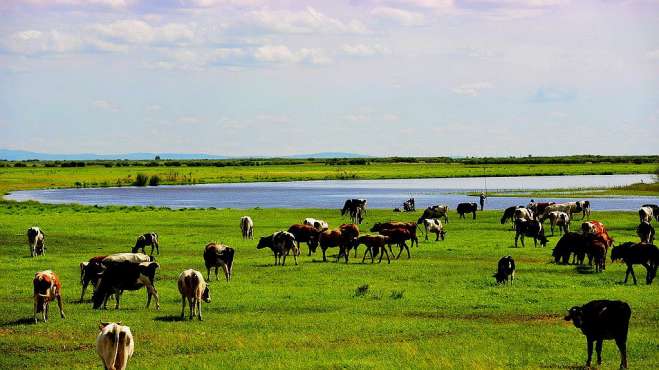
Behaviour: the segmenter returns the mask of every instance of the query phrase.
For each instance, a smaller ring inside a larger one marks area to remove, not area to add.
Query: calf
[[[35,227],[30,227],[27,231],[28,244],[30,249],[30,253],[31,257],[42,255],[45,255],[45,249],[46,251],[45,242],[45,235],[42,230],[38,227],[34,226]]]
[[[652,244],[644,243],[636,243],[628,242],[617,246],[613,247],[611,255],[612,262],[621,259],[627,266],[624,282],[626,285],[630,272],[634,281],[634,285],[638,283],[634,273],[633,266],[635,264],[641,264],[647,269],[646,280],[646,284],[651,284],[656,274],[659,263],[659,248]]]
[[[515,247],[517,247],[518,239],[521,237],[522,246],[525,247],[524,240],[525,237],[532,237],[534,240],[534,244],[537,248],[537,241],[539,240],[542,247],[546,246],[548,240],[545,236],[543,227],[541,222],[536,220],[529,221],[521,219],[517,219],[515,222],[515,228],[516,232],[515,239]]]
[[[498,267],[497,272],[493,276],[495,277],[497,284],[506,283],[510,278],[510,283],[512,284],[514,280],[515,270],[515,262],[511,256],[506,256],[501,258],[498,262]]]
[[[61,284],[57,275],[51,270],[36,272],[33,282],[34,310],[34,314],[33,317],[36,324],[38,322],[37,313],[41,312],[43,321],[47,323],[49,305],[52,300],[57,300],[61,318],[64,319],[65,317],[63,310],[61,294]]]
[[[100,332],[96,339],[96,350],[103,363],[105,369],[111,369],[122,370],[126,369],[127,363],[134,351],[134,342],[130,327],[121,325],[121,322],[115,323],[106,323],[102,322],[99,326]]]
[[[154,255],[153,254],[154,248],[159,256],[159,250],[158,235],[154,232],[150,232],[139,236],[136,241],[135,245],[132,249],[132,253],[137,253],[141,249],[141,253],[145,253],[145,246],[151,246],[150,256]]]
[[[107,256],[98,256],[90,258],[89,261],[80,263],[80,267],[81,275],[80,280],[82,288],[80,299],[80,302],[82,302],[88,285],[91,284],[95,288],[101,275],[105,268],[102,262]]]
[[[198,318],[201,322],[202,318],[201,305],[202,300],[207,303],[211,302],[209,288],[200,272],[192,269],[184,270],[179,276],[178,281],[178,289],[181,295],[182,303],[181,319],[184,319],[186,299],[189,305],[190,313],[189,317],[192,321],[196,310]]]
[[[457,214],[458,212],[460,218],[465,218],[465,214],[470,213],[472,213],[472,218],[476,220],[476,213],[478,209],[478,205],[475,203],[459,203],[457,207]]]
[[[203,257],[207,270],[207,279],[210,283],[210,274],[211,268],[215,267],[215,272],[216,280],[219,280],[218,275],[218,268],[222,267],[227,282],[231,281],[234,255],[234,249],[225,245],[214,243],[210,243],[205,246]]]
[[[370,230],[373,232],[379,232],[383,230],[400,228],[408,230],[411,236],[411,246],[413,247],[415,242],[418,248],[418,241],[417,232],[418,224],[413,222],[405,222],[389,221],[391,222],[375,223],[374,225]]]
[[[386,255],[388,263],[390,263],[390,259],[389,254],[386,249],[386,245],[388,241],[388,237],[381,235],[365,235],[357,238],[355,245],[364,244],[366,248],[362,262],[364,263],[367,254],[370,254],[372,263],[374,263],[374,259],[380,253],[380,257],[378,263],[381,263],[383,255]]]
[[[582,332],[587,338],[588,357],[586,363],[586,368],[590,368],[592,356],[593,344],[596,340],[597,362],[601,366],[601,355],[603,340],[608,339],[614,339],[620,352],[621,358],[620,368],[627,368],[627,355],[626,346],[631,308],[627,303],[621,301],[599,300],[594,300],[582,306],[575,306],[570,309],[565,317],[566,321],[572,321],[575,327],[580,328]]]
[[[92,298],[94,309],[106,308],[108,298],[114,293],[116,301],[115,309],[119,309],[121,295],[124,290],[137,290],[145,286],[148,292],[147,299],[147,309],[149,306],[153,295],[155,297],[156,305],[156,309],[160,309],[158,293],[154,285],[156,271],[159,267],[159,263],[153,262],[133,263],[128,261],[125,261],[109,265],[101,276]]]
[[[396,258],[399,259],[404,249],[406,250],[408,255],[408,259],[411,258],[410,252],[409,248],[405,242],[412,239],[412,236],[408,229],[402,228],[396,228],[392,229],[385,229],[380,231],[380,234],[384,235],[388,237],[388,246],[391,252],[391,245],[396,244],[399,246],[400,250]]]
[[[437,219],[444,218],[444,223],[448,223],[448,205],[434,205],[425,209],[423,215],[417,220],[417,224],[421,224],[424,219],[437,218]]]
[[[323,231],[328,230],[329,226],[327,222],[322,220],[311,218],[306,218],[303,220],[303,224],[311,226],[315,228],[319,231]]]
[[[299,255],[295,242],[295,238],[291,233],[284,231],[278,231],[269,236],[261,237],[257,246],[257,249],[270,248],[274,254],[275,262],[275,266],[280,264],[284,267],[286,258],[292,249],[295,263],[297,266],[297,255]]]
[[[315,253],[318,245],[318,239],[320,231],[314,227],[310,225],[304,224],[295,224],[289,227],[288,232],[292,234],[295,238],[297,246],[297,250],[300,251],[300,243],[303,242],[307,243],[308,247],[308,255],[311,256],[312,252]]]
[[[343,250],[348,252],[351,248],[355,248],[355,257],[357,257],[357,246],[354,245],[356,239],[359,235],[359,229],[358,225],[354,224],[341,224],[338,229],[341,231]]]
[[[564,234],[569,232],[570,217],[567,213],[559,211],[553,211],[548,214],[549,221],[550,219],[550,224],[552,236],[554,235],[554,230],[555,226],[559,226],[559,232]]]
[[[606,258],[608,247],[606,241],[601,238],[595,237],[597,238],[590,238],[590,243],[589,241],[587,252],[591,259],[594,260],[595,266],[595,271],[598,272],[605,270],[606,266]]]
[[[253,239],[254,224],[250,216],[242,216],[240,219],[240,225],[242,237],[244,239]]]
[[[641,242],[648,243],[653,243],[655,236],[655,230],[652,225],[648,222],[643,221],[639,225],[636,230],[636,232],[639,237]]]
[[[438,239],[444,240],[445,238],[446,231],[445,231],[441,222],[439,219],[425,219],[423,223],[424,223],[425,233],[425,240],[428,241],[428,233],[432,232],[436,234],[436,241],[440,240]]]

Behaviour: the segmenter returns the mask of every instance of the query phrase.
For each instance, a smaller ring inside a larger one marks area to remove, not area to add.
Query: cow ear
[[[105,322],[99,321],[99,329],[101,329],[101,330],[106,326],[110,324],[109,322]]]

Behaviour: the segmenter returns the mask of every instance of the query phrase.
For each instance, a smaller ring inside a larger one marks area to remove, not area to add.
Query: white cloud
[[[137,2],[137,0],[22,0],[22,2],[33,5],[42,6],[60,5],[71,6],[99,6],[112,8],[117,9],[124,9]]]
[[[94,107],[98,108],[99,109],[113,112],[117,112],[120,108],[115,104],[109,101],[105,100],[97,100],[92,103]]]
[[[378,44],[372,46],[361,44],[344,44],[341,48],[342,52],[347,55],[351,56],[362,57],[367,57],[379,55],[384,55],[392,53],[389,49]]]
[[[464,84],[457,86],[452,89],[453,92],[459,95],[471,96],[474,97],[480,95],[483,90],[490,89],[494,87],[491,83],[487,82],[478,82],[472,83]]]
[[[326,64],[331,63],[331,60],[322,49],[309,49],[305,48],[294,51],[290,50],[287,46],[281,45],[265,45],[256,49],[253,54],[254,59],[259,62],[272,63],[299,63],[322,64]]]
[[[389,21],[406,26],[417,26],[425,24],[425,16],[420,13],[409,11],[391,7],[376,7],[370,13],[381,20]]]
[[[91,30],[96,33],[99,37],[112,42],[118,42],[130,44],[171,43],[183,43],[193,41],[195,34],[191,27],[185,24],[173,23],[166,24],[159,27],[155,27],[141,20],[120,20],[110,23],[91,25]]]
[[[257,27],[267,32],[278,33],[299,33],[303,34],[316,33],[339,34],[343,33],[356,34],[368,33],[365,25],[357,20],[352,20],[345,22],[335,18],[330,17],[318,11],[312,7],[308,7],[303,11],[294,11],[282,10],[276,11],[265,9],[251,12],[246,18],[247,27]]]

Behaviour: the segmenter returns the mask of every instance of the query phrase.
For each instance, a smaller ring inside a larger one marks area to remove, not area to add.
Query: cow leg
[[[475,220],[476,218],[476,211],[473,211],[473,218],[471,219]]]
[[[603,339],[599,339],[596,343],[597,360],[597,364],[600,365],[602,361],[601,356],[602,349]]]
[[[61,318],[64,319],[65,317],[65,313],[64,315],[62,300],[61,295],[58,294],[56,297],[60,314]]]
[[[84,295],[86,291],[88,285],[88,281],[83,281],[81,294],[80,298],[80,302],[83,302]]]
[[[410,259],[411,258],[410,251],[407,245],[405,244],[407,243],[403,243],[403,247],[404,246],[406,250],[408,255],[408,259]]]
[[[398,245],[400,250],[399,249],[399,253],[396,258],[397,259],[399,259],[400,255],[402,254],[403,248],[402,244],[399,243]]]
[[[197,307],[197,312],[199,321],[203,321],[201,309],[201,299],[197,299],[197,303],[196,301]]]
[[[43,318],[44,322],[47,322],[49,316],[48,315],[49,303],[47,302],[46,301],[43,305]],[[44,300],[45,302],[45,299]]]
[[[392,250],[391,244],[388,244],[389,252],[393,258],[394,254]]]
[[[425,241],[428,241],[429,240],[428,235],[428,228],[425,228]]]
[[[189,312],[189,320],[191,320],[194,318],[194,314],[195,304],[194,299],[190,298],[188,298]]]
[[[182,319],[184,319],[185,315],[185,309],[186,301],[186,297],[182,295],[181,299],[182,303],[181,318]]]
[[[119,309],[120,307],[120,297],[123,292],[119,291],[115,292],[115,298],[116,302],[115,309]]]
[[[293,256],[296,267],[298,264],[297,259],[297,255],[300,253],[295,253],[294,251]],[[299,252],[299,249],[298,250]]]
[[[633,267],[630,263],[630,265],[628,265],[628,272],[632,274],[631,275],[633,279],[634,284],[637,285],[637,280],[635,276],[634,269],[633,271]],[[626,284],[626,281],[625,282]]]
[[[628,366],[627,361],[626,340],[626,335],[624,336],[616,337],[615,340],[618,348],[620,352],[621,358],[620,368],[627,369]]]
[[[592,356],[593,346],[593,340],[592,340],[589,338],[587,338],[587,353],[588,355],[586,363],[586,367],[590,369]]]
[[[390,264],[390,259],[389,254],[384,246],[382,246],[381,249],[381,253],[379,263],[381,262],[382,258],[382,254],[386,254],[387,258],[388,264]],[[393,258],[393,255],[392,256]]]
[[[373,256],[371,251],[370,251],[371,249],[367,244],[366,248],[362,261],[362,263],[364,263],[367,253],[370,253],[372,261],[373,264],[374,259],[373,261]]]
[[[218,275],[218,266],[215,266],[215,272],[216,280],[219,280]]]
[[[211,268],[209,267],[207,267],[207,280],[208,282],[212,281],[210,279],[210,272]]]
[[[551,234],[553,237],[554,233],[554,225],[552,222],[550,227],[551,229]]]
[[[229,282],[231,277],[231,273],[230,273],[228,265],[226,263],[222,265],[225,276],[226,282]]]
[[[515,248],[519,247],[518,246],[518,241],[519,235],[520,234],[516,233],[515,238]]]
[[[439,241],[439,237],[440,233],[438,232],[436,232],[436,240],[434,241]]]
[[[324,262],[328,261],[326,259],[326,248],[324,248],[322,249],[323,255],[323,262]]]
[[[38,300],[35,296],[34,303],[33,316],[35,324],[38,322],[37,316],[38,304]]]

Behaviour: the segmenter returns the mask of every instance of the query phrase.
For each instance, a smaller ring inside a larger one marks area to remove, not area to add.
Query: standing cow
[[[550,219],[550,224],[552,236],[554,235],[554,229],[557,225],[560,233],[564,234],[569,232],[570,217],[567,213],[558,211],[553,211],[548,214],[549,221]]]
[[[465,218],[465,214],[472,213],[472,219],[476,219],[476,213],[478,209],[478,205],[475,203],[459,203],[457,207],[457,214],[458,212],[460,218]]]
[[[136,263],[128,261],[124,261],[108,266],[104,271],[94,292],[92,299],[94,309],[106,308],[109,297],[114,293],[116,302],[115,309],[119,309],[121,296],[124,290],[138,290],[143,287],[146,287],[148,293],[146,307],[148,308],[150,304],[152,296],[155,297],[156,305],[156,309],[160,309],[158,293],[154,285],[156,271],[159,267],[159,263],[151,262]]]
[[[590,217],[591,213],[591,206],[590,201],[586,200],[581,200],[583,201],[578,201],[576,202],[577,208],[577,213],[580,209],[582,213],[582,219],[587,218],[585,217]]]
[[[96,339],[96,349],[97,353],[102,360],[105,369],[111,369],[122,370],[126,369],[127,363],[134,351],[134,341],[130,328],[121,324],[121,322],[115,323],[108,323],[102,322],[99,326],[100,332]]]
[[[38,227],[34,226],[35,227],[30,227],[27,231],[28,244],[30,249],[30,253],[31,257],[42,255],[45,255],[45,249],[46,251],[45,242],[45,235],[42,230]]]
[[[308,255],[311,256],[312,252],[315,253],[318,245],[318,241],[319,235],[321,231],[310,225],[304,224],[294,224],[289,227],[288,232],[292,234],[295,238],[296,243],[298,252],[300,251],[300,243],[303,242],[307,243],[308,249]]]
[[[438,219],[424,219],[423,223],[425,230],[425,239],[427,242],[429,233],[436,233],[436,241],[440,240],[444,240],[445,238],[446,231],[445,231],[441,221]],[[417,245],[418,247],[418,240]]]
[[[424,211],[423,215],[417,220],[417,224],[421,224],[424,219],[438,218],[436,219],[444,218],[444,222],[448,224],[448,214],[449,209],[448,205],[435,205],[433,206],[427,207]]]
[[[275,260],[275,266],[279,265],[284,266],[286,257],[292,250],[295,263],[297,266],[297,257],[299,253],[297,249],[294,235],[286,231],[278,231],[269,236],[261,237],[257,246],[257,249],[269,248],[273,252]]]
[[[196,311],[199,320],[202,321],[201,303],[202,299],[205,303],[210,303],[211,299],[208,285],[204,280],[202,274],[198,271],[189,268],[181,273],[178,278],[178,289],[181,295],[182,303],[181,319],[184,319],[186,300],[187,300],[189,306],[190,312],[189,318],[192,320]]]
[[[548,241],[544,233],[544,230],[541,222],[536,220],[529,221],[522,219],[515,219],[515,228],[516,232],[515,239],[515,247],[517,247],[518,239],[521,237],[522,246],[525,247],[524,240],[525,237],[532,237],[534,240],[534,244],[537,248],[537,241],[539,240],[542,247],[546,246]]]
[[[240,219],[240,226],[243,240],[244,239],[253,239],[254,225],[253,220],[248,216],[242,216]]]
[[[57,300],[61,318],[66,318],[63,310],[61,294],[61,284],[57,275],[51,270],[36,272],[33,282],[34,310],[34,320],[37,324],[37,313],[41,312],[43,321],[47,323],[49,305],[52,300]]]
[[[636,230],[636,232],[639,237],[641,242],[648,243],[652,244],[655,238],[655,230],[653,226],[648,222],[645,222],[645,221],[640,223]]]
[[[145,246],[151,246],[150,256],[154,255],[153,254],[154,248],[159,256],[159,246],[158,237],[157,233],[153,232],[149,232],[139,236],[136,241],[135,245],[132,249],[132,253],[137,253],[141,248],[141,253],[145,253]]]
[[[352,223],[361,224],[362,220],[363,221],[367,206],[367,199],[350,199],[346,200],[342,209],[341,210],[341,215],[349,214],[351,219]]]
[[[515,262],[511,256],[506,256],[501,258],[498,262],[498,266],[497,273],[494,274],[497,284],[506,283],[509,279],[511,284],[512,284],[514,280],[515,270]]]
[[[80,263],[80,273],[81,271],[80,282],[82,287],[80,299],[80,302],[82,302],[88,285],[91,284],[95,289],[101,275],[105,268],[102,262],[107,256],[96,256],[89,259],[89,261]]]
[[[227,282],[231,281],[234,255],[234,249],[225,245],[214,243],[210,243],[205,246],[203,257],[207,270],[207,279],[210,283],[210,274],[211,268],[215,267],[215,272],[216,280],[218,280],[218,268],[222,267]]]

